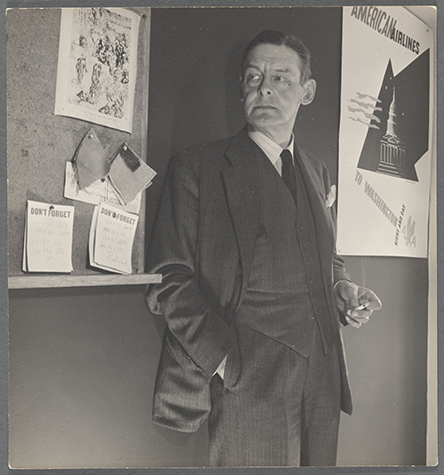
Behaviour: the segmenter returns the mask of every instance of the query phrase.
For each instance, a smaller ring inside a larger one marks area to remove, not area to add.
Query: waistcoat
[[[295,155],[297,183],[297,198],[296,203],[282,178],[262,151],[254,146],[262,210],[255,242],[253,262],[245,297],[236,315],[236,320],[288,346],[304,356],[309,354],[313,325],[320,330],[325,353],[334,341],[334,332],[325,295],[314,221],[304,182],[297,163],[299,154]]]

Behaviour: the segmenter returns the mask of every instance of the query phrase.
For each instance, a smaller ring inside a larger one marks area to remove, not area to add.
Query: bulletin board
[[[59,44],[59,36],[56,32],[60,32],[61,9],[10,9],[7,14],[7,124],[9,288],[56,286],[99,285],[157,281],[158,276],[147,276],[144,272],[145,199],[143,194],[140,207],[138,223],[132,251],[132,275],[113,274],[90,266],[88,256],[88,244],[91,222],[95,205],[65,198],[64,193],[65,169],[66,162],[72,160],[82,139],[92,126],[108,158],[125,142],[143,162],[147,161],[149,53],[150,29],[150,9],[130,9],[140,15],[137,61],[137,76],[135,90],[132,133],[126,132],[86,121],[54,114]],[[72,251],[73,272],[69,274],[23,273],[22,268],[24,233],[27,200],[31,200],[61,205],[75,206]]]

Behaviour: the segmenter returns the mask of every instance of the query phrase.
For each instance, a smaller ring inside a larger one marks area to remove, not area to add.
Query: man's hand
[[[352,326],[356,328],[360,328],[362,324],[367,323],[371,314],[375,311],[382,309],[382,303],[375,293],[369,289],[357,286],[356,284],[346,281],[340,281],[335,287],[336,299],[337,307],[345,316],[347,322]]]

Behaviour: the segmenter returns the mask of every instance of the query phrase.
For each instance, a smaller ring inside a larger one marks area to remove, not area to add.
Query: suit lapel
[[[331,270],[332,254],[335,248],[334,239],[334,226],[331,215],[330,210],[326,205],[326,196],[323,178],[315,169],[309,158],[304,151],[300,151],[295,146],[295,155],[300,157],[299,164],[312,210],[314,219],[321,262],[325,276],[331,279]]]
[[[225,184],[226,196],[238,244],[242,268],[242,282],[239,306],[246,291],[253,258],[254,244],[257,232],[260,210],[259,180],[257,176],[258,170],[251,142],[245,126],[234,138],[231,145],[225,154],[231,165],[221,173]],[[295,148],[295,156],[299,156],[300,169],[306,188],[309,201],[312,208],[324,277],[326,285],[331,284],[331,271],[332,253],[334,249],[334,226],[329,208],[326,207],[325,196],[325,187],[322,175],[317,172],[308,156],[303,152]]]
[[[227,150],[226,155],[232,166],[223,171],[223,177],[225,185],[227,200],[238,244],[242,268],[242,281],[239,305],[246,291],[253,258],[254,244],[257,232],[260,207],[260,199],[258,191],[257,169],[249,137],[245,127],[239,134],[234,137],[231,147]]]

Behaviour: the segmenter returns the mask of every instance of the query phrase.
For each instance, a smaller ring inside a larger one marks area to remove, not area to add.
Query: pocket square
[[[330,191],[327,196],[326,201],[326,207],[329,208],[332,206],[336,199],[336,185],[332,185]]]

